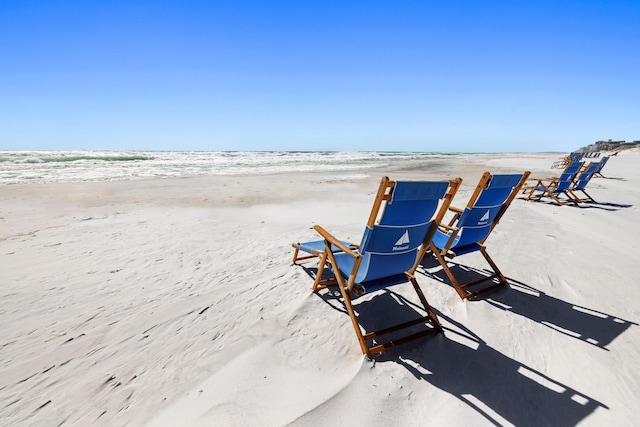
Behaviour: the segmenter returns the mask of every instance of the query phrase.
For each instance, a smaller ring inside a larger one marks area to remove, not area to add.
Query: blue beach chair
[[[430,249],[437,259],[462,299],[472,298],[501,286],[507,285],[507,281],[487,252],[484,243],[507,209],[531,173],[527,171],[521,174],[493,175],[489,172],[485,172],[481,178],[465,209],[449,207],[455,214],[448,224],[440,224],[434,235],[430,244]],[[448,265],[445,257],[450,258],[475,252],[480,252],[492,268],[494,274],[466,284],[461,284]],[[476,287],[488,281],[493,283],[481,288]]]
[[[584,157],[584,153],[571,152],[572,153],[553,163],[551,167],[553,169],[565,169],[573,163],[580,161]]]
[[[596,168],[594,172],[593,177],[600,177],[604,178],[604,177],[601,172],[608,160],[609,160],[610,156],[606,156],[602,158],[602,160],[598,163],[596,164],[598,165]]]
[[[600,169],[600,162],[595,162],[590,164],[581,172],[576,176],[573,186],[566,191],[571,195],[571,197],[578,203],[582,203],[586,201],[582,199],[575,194],[576,190],[582,192],[586,197],[589,202],[596,202],[587,192],[586,194],[585,188],[588,184],[590,182],[591,178],[595,176],[596,171]]]
[[[356,247],[336,238],[319,225],[314,227],[323,240],[295,244],[294,262],[311,257],[320,257],[320,263],[314,284],[314,292],[333,284],[337,285],[363,352],[370,357],[387,349],[411,340],[442,331],[439,321],[427,301],[414,276],[415,271],[425,253],[437,225],[444,215],[461,183],[460,178],[450,181],[393,181],[384,176],[381,182],[360,244]],[[367,292],[384,289],[406,282],[411,283],[427,314],[419,318],[375,331],[365,331],[358,319],[352,300]],[[403,330],[408,333],[404,336],[386,342],[380,341],[379,337]],[[332,281],[318,282],[327,266],[333,274]],[[299,257],[299,250],[311,254]],[[418,332],[408,331],[422,324]]]
[[[551,178],[536,178],[536,184],[532,186],[527,186],[524,191],[530,191],[526,200],[530,200],[539,201],[546,197],[550,198],[560,206],[564,205],[558,196],[565,195],[570,202],[576,201],[568,191],[574,185],[574,181],[577,175],[583,166],[583,162],[575,161],[569,165],[559,177]]]

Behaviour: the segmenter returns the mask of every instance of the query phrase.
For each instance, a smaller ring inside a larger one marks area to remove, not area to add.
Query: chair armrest
[[[440,228],[447,229],[445,230],[451,231],[456,230],[456,228],[452,226],[444,224],[440,224],[439,227]]]
[[[560,179],[557,177],[543,177],[545,178],[539,177],[530,177],[526,180],[529,181],[554,181]]]
[[[451,226],[456,223],[461,216],[464,211],[464,209],[459,208],[451,206],[447,210],[454,212],[454,213],[450,220],[448,225]]]
[[[322,237],[332,245],[337,247],[344,252],[355,258],[362,257],[359,253],[353,251],[353,249],[345,245],[322,227],[317,224],[314,228]]]

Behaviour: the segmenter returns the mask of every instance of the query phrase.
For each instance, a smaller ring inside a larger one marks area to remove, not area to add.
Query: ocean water
[[[376,152],[300,152],[278,151],[252,152],[242,151],[130,151],[126,152],[108,151],[0,151],[0,184],[89,181],[107,181],[157,177],[178,177],[212,175],[249,175],[294,172],[311,172],[352,171],[393,166],[417,166],[431,160],[465,155],[461,153]]]

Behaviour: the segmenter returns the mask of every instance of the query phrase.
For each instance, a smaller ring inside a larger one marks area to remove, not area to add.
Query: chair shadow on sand
[[[594,202],[585,202],[580,204],[579,203],[577,207],[581,209],[599,209],[607,211],[616,211],[622,209],[633,207],[633,205],[629,204],[623,204],[604,202],[600,202],[596,201]]]
[[[606,405],[511,358],[488,346],[483,340],[461,324],[437,312],[445,330],[445,336],[430,337],[389,350],[375,357],[376,363],[397,363],[407,369],[414,376],[458,398],[495,425],[552,425],[565,426],[576,425],[598,408],[609,409]],[[384,317],[392,317],[400,321],[409,320],[423,315],[422,307],[389,290],[377,291],[374,298],[363,301],[356,300],[355,308],[361,325],[367,330],[374,330],[381,326]],[[336,293],[329,291],[320,295],[324,302],[340,312],[347,313]]]
[[[487,294],[478,299],[495,307],[527,318],[564,334],[601,348],[607,350],[606,346],[635,323],[618,317],[585,307],[579,306],[548,295],[530,286],[508,277],[510,288]],[[464,280],[475,280],[482,276],[490,275],[490,270],[481,270],[450,262],[450,268]],[[451,287],[445,273],[441,269],[431,272],[432,267],[438,265],[431,261],[424,260],[423,265],[426,270],[426,275]]]
[[[619,210],[634,207],[630,204],[623,204],[608,202],[602,202],[598,200],[594,201],[587,201],[580,203],[574,203],[568,202],[563,205],[567,206],[582,209],[599,209],[607,211],[617,211]],[[538,200],[532,203],[541,203],[554,206],[559,206],[553,200],[549,198],[549,200]],[[518,197],[519,201],[520,200],[526,201],[526,197]]]

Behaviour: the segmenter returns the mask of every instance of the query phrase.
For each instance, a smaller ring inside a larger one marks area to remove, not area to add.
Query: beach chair
[[[321,262],[316,276],[322,276],[324,269],[328,267],[333,274],[333,280],[322,285],[314,284],[314,291],[333,284],[337,285],[363,352],[369,357],[395,346],[434,333],[443,332],[440,324],[416,280],[414,273],[426,251],[437,224],[443,217],[462,181],[459,177],[451,181],[394,181],[384,177],[381,182],[360,244],[356,247],[346,244],[318,225],[313,228],[323,237],[321,241],[293,244],[297,252],[310,250],[310,257],[318,257]],[[416,319],[374,331],[364,331],[354,308],[353,300],[367,292],[384,289],[406,282],[411,282],[426,314]],[[403,336],[384,342],[380,337],[398,333],[402,332]]]
[[[554,181],[558,181],[561,177],[555,176],[551,177],[543,178],[533,177],[529,177],[527,182],[523,185],[521,190],[522,194],[529,193],[533,189],[539,187],[543,183],[547,183],[547,186],[551,185]],[[562,164],[558,163],[554,163],[551,168],[562,169],[561,175],[562,174],[573,172],[577,173],[584,168],[583,167],[584,163],[578,160],[570,160],[569,156],[567,156]]]
[[[566,170],[572,163],[580,161],[584,157],[584,153],[579,153],[573,152],[565,156],[561,159],[553,163],[551,167],[553,169],[561,169]]]
[[[571,162],[576,161],[580,161],[585,155],[585,153],[579,152],[572,152],[571,154],[570,152],[569,158]]]
[[[582,168],[584,163],[579,161],[575,161],[571,163],[559,177],[549,178],[535,178],[536,184],[531,186],[526,186],[523,192],[529,191],[526,201],[530,200],[539,201],[546,197],[550,198],[562,207],[563,203],[559,198],[560,194],[566,196],[569,201],[575,202],[574,198],[568,191],[574,184],[575,178]]]
[[[600,177],[604,178],[604,177],[601,172],[603,168],[607,162],[609,160],[610,156],[604,156],[600,162],[599,162],[597,167],[594,172],[593,177]]]
[[[568,194],[573,198],[575,202],[580,203],[586,202],[582,199],[574,192],[578,191],[582,192],[589,202],[596,202],[587,192],[586,194],[585,188],[588,184],[593,176],[595,175],[595,171],[600,168],[600,162],[595,162],[590,164],[581,172],[577,175],[573,183],[574,185],[567,190]]]
[[[430,250],[435,256],[459,295],[463,300],[474,297],[499,287],[507,285],[507,281],[487,252],[484,242],[498,223],[528,177],[531,172],[527,171],[521,174],[493,175],[488,171],[483,174],[465,209],[461,209],[453,207],[448,208],[455,214],[448,224],[441,223],[435,233],[430,244]],[[446,258],[451,258],[479,251],[491,267],[494,274],[465,284],[460,283],[448,265]],[[492,282],[482,287],[477,287],[487,282]]]
[[[570,156],[566,156],[561,159],[554,162],[551,166],[552,169],[565,169],[567,165],[571,163],[571,161]]]
[[[336,278],[332,275],[327,278],[324,277],[325,267],[327,266],[328,256],[325,248],[325,244],[324,240],[312,241],[292,244],[294,251],[292,264],[296,264],[300,261],[311,259],[318,258],[319,262],[312,288],[314,293],[329,286],[338,284]],[[341,241],[342,245],[348,247],[352,250],[358,250],[359,244],[346,241]],[[331,250],[334,252],[341,252],[340,247],[332,245]]]

